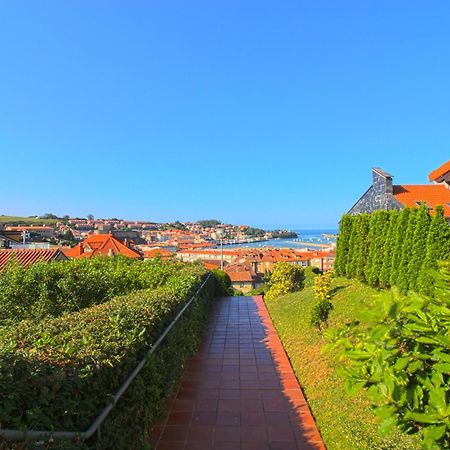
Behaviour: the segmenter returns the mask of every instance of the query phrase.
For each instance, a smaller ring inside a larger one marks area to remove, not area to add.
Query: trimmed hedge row
[[[146,290],[115,298],[100,305],[37,322],[23,321],[0,335],[0,427],[5,428],[65,430],[69,431],[86,429],[151,346],[189,298],[194,294],[206,276],[204,270],[193,273],[191,265],[177,271],[177,277],[169,280],[165,286],[152,291]],[[168,335],[166,339],[128,390],[102,428],[102,440],[90,444],[96,448],[146,448],[148,441],[148,425],[157,415],[162,402],[167,396],[182,370],[185,360],[196,349],[203,326],[209,302],[214,297],[223,293],[216,277],[211,276],[198,298]],[[84,448],[84,444],[67,442],[56,446],[67,448]]]
[[[83,308],[102,303],[116,296],[147,288],[155,288],[164,284],[171,278],[176,277],[177,272],[184,264],[175,260],[164,261],[159,258],[147,261],[138,261],[123,257],[97,257],[99,258],[35,263],[25,268],[17,263],[9,264],[5,270],[0,273],[0,323],[16,323],[21,320],[27,319],[38,320],[51,316],[56,317],[66,312],[78,311]]]
[[[395,211],[378,211],[371,214],[363,214],[355,216],[345,215],[341,219],[335,266],[337,274],[365,282],[374,287],[398,286],[402,292],[413,291],[429,295],[433,294],[433,278],[429,273],[429,269],[437,269],[437,260],[447,260],[450,256],[450,229],[441,206],[436,207],[435,214],[431,217],[427,206],[412,209],[404,208],[401,212]]]

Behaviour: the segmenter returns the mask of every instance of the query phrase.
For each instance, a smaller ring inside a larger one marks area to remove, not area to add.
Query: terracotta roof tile
[[[424,202],[432,208],[434,209],[436,206],[440,205],[444,207],[444,213],[446,217],[450,217],[450,189],[448,189],[442,185],[394,185],[393,190],[394,198],[403,205],[409,207],[419,207],[420,202]],[[429,212],[433,215],[433,209]]]
[[[123,255],[130,258],[140,258],[140,254],[136,251],[126,246],[112,235],[110,234],[96,234],[88,237],[84,241],[72,248],[64,251],[65,255],[70,258],[90,258],[101,255],[108,256],[112,253],[114,255]]]
[[[232,282],[251,282],[254,280],[250,271],[242,270],[244,271],[238,271],[234,272],[234,271],[227,272]]]
[[[48,262],[55,259],[59,257],[66,259],[60,249],[0,249],[0,270],[3,270],[6,265],[11,259],[11,258],[15,258],[20,264],[26,267],[31,264],[42,261],[46,261]]]
[[[430,181],[434,181],[438,179],[442,176],[449,172],[450,172],[450,160],[449,160],[433,171],[429,174],[429,179]]]
[[[145,250],[144,249],[143,254],[144,258],[153,258],[159,256],[163,258],[172,257],[175,253],[170,251],[163,248],[153,248],[155,249]]]

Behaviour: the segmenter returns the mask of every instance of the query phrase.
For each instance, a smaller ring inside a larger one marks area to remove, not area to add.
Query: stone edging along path
[[[152,429],[152,442],[158,450],[202,450],[206,449],[247,450],[288,450],[325,449],[311,413],[262,298],[263,297],[226,297],[218,300],[213,310],[198,353],[189,360],[178,390],[168,401],[168,416]]]

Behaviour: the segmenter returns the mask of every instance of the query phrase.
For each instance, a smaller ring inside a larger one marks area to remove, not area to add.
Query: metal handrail
[[[203,288],[211,276],[210,272],[197,291],[179,312],[173,320],[150,348],[144,357],[120,387],[115,394],[112,402],[106,406],[88,428],[86,431],[66,431],[34,430],[0,429],[0,436],[7,441],[21,441],[54,440],[73,440],[84,441],[90,438],[97,432],[100,434],[100,428],[102,424],[129,386],[145,365],[150,357],[159,346],[166,336]]]

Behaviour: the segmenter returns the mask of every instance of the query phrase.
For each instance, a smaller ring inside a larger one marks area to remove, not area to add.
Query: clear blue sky
[[[450,1],[282,1],[161,1],[105,0],[5,1],[0,2],[0,146],[2,157],[0,213],[26,215],[47,213],[120,217],[161,221],[212,218],[269,227],[277,226],[300,227],[333,226],[371,183],[371,166],[380,166],[394,174],[396,183],[427,183],[427,174],[450,157]]]

